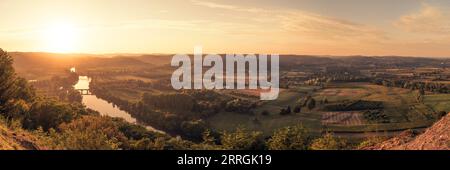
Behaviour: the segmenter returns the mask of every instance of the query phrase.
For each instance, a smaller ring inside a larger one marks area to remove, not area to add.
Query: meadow
[[[270,134],[276,129],[286,126],[301,124],[316,133],[321,133],[324,131],[333,131],[336,133],[363,133],[381,131],[399,131],[409,129],[420,129],[431,125],[434,121],[432,115],[440,111],[446,111],[450,110],[450,94],[439,94],[427,93],[424,98],[424,102],[420,103],[416,101],[416,96],[417,92],[407,89],[374,85],[370,83],[334,83],[322,89],[316,86],[301,86],[282,90],[278,99],[273,101],[265,102],[255,109],[255,115],[242,114],[226,112],[222,112],[207,119],[207,121],[214,129],[231,131],[239,126],[245,127],[249,129],[261,131],[266,134]],[[280,115],[279,113],[282,108],[289,106],[293,108],[298,101],[307,95],[311,95],[316,101],[327,99],[330,104],[350,100],[378,101],[383,103],[384,107],[383,111],[389,118],[389,123],[372,123],[366,120],[361,116],[362,112],[347,111],[339,112],[330,112],[323,110],[320,103],[315,109],[309,110],[304,107],[300,113],[293,113],[289,115]],[[265,110],[271,114],[265,115],[260,113]]]

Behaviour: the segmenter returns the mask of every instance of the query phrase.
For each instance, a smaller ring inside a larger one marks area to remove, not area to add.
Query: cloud
[[[264,9],[258,8],[248,8],[232,5],[219,3],[211,1],[203,0],[191,0],[192,4],[200,6],[202,6],[215,9],[231,10],[235,11],[244,12],[258,13],[259,12],[267,12],[269,11]]]
[[[211,8],[225,9],[232,10],[239,9],[235,6],[231,5],[221,4],[209,1],[195,0],[191,0],[192,3],[196,5],[203,6]]]
[[[275,32],[287,34],[293,36],[307,37],[322,40],[352,40],[350,41],[359,40],[383,40],[388,38],[385,35],[384,31],[378,30],[377,28],[341,19],[334,18],[304,11],[287,9],[273,9],[269,10],[261,8],[247,8],[239,6],[217,3],[217,1],[205,0],[190,0],[193,4],[210,8],[235,11],[240,12],[246,12],[250,15],[246,19],[253,22],[255,24],[265,25],[265,28],[255,28],[255,30],[259,30],[263,29],[270,30],[272,33]]]
[[[281,20],[282,27],[286,30],[293,33],[302,33],[306,35],[328,39],[386,39],[385,33],[377,28],[345,20],[334,18],[329,17],[316,14],[299,11],[286,13],[280,16]]]
[[[437,7],[432,6],[427,4],[423,4],[421,9],[417,12],[400,17],[398,21],[394,22],[395,26],[405,31],[417,33],[430,33],[437,34],[450,33],[450,13]]]

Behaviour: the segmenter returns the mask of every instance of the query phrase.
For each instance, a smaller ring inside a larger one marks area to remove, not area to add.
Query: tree
[[[82,150],[99,150],[97,149],[106,150],[124,148],[124,146],[128,145],[128,141],[124,134],[119,130],[119,126],[117,122],[113,121],[113,119],[109,117],[97,116],[84,116],[69,123],[65,123],[61,124],[58,128],[60,133],[55,132],[54,130],[50,130],[50,135],[54,138],[54,142],[59,149]]]
[[[358,144],[358,147],[357,145],[356,149],[363,150],[369,147],[375,146],[376,145],[382,142],[387,140],[386,137],[376,136],[370,136],[365,139],[365,140]]]
[[[439,118],[443,117],[447,115],[447,112],[445,111],[442,111],[438,112],[438,118]]]
[[[300,113],[301,111],[301,107],[302,106],[299,105],[295,106],[295,107],[293,111],[295,112],[293,113]]]
[[[264,142],[262,134],[262,132],[253,131],[249,131],[244,128],[240,127],[238,127],[235,132],[229,133],[224,131],[221,137],[221,142],[223,146],[225,149],[234,150],[257,150],[264,149]]]
[[[416,100],[417,98],[417,102],[422,103],[424,99],[425,92],[423,88],[420,88],[418,93],[417,96]]]
[[[289,114],[291,114],[292,113],[291,108],[290,106],[287,106],[286,112]]]
[[[32,104],[29,111],[24,119],[24,127],[28,129],[38,129],[36,128],[41,127],[46,131],[52,128],[56,128],[62,123],[70,122],[71,121],[79,116],[88,114],[91,112],[86,111],[84,107],[80,105],[62,103],[52,100],[44,99],[40,99],[42,100],[38,100]]]
[[[267,110],[263,110],[261,113],[261,115],[265,116],[269,115],[269,112]]]
[[[30,107],[27,102],[21,99],[17,99],[19,100],[9,100],[5,105],[4,110],[6,110],[5,115],[6,119],[11,120],[13,119],[22,120],[27,113],[29,112],[30,108]]]
[[[74,90],[69,90],[67,96],[67,100],[72,103],[72,102],[76,102],[81,103],[82,101],[82,96],[78,91]]]
[[[35,89],[33,89],[28,83],[26,79],[18,77],[16,80],[16,86],[17,88],[16,93],[16,97],[19,99],[21,99],[27,102],[33,102],[36,97],[36,93]]]
[[[307,129],[300,125],[296,125],[298,126],[292,126],[279,129],[275,131],[271,138],[267,141],[267,145],[268,149],[273,150],[304,150],[308,149],[308,146],[310,142],[310,135]]]
[[[310,98],[307,103],[307,106],[309,110],[311,110],[315,108],[316,104],[316,103],[314,98]]]
[[[187,121],[183,121],[181,124],[181,129],[183,136],[187,137],[188,139],[196,141],[200,141],[202,138],[203,133],[204,133],[207,128],[207,126],[205,122],[201,119],[197,120]]]
[[[328,132],[322,137],[314,140],[313,139],[312,145],[311,143],[310,149],[315,150],[341,150],[346,148],[347,146],[347,142],[343,139],[339,138],[335,138],[332,133]]]
[[[15,70],[12,65],[14,60],[4,51],[0,48],[0,114],[2,114],[9,119],[18,119],[22,120],[27,112],[28,112],[30,103],[35,100],[35,91],[30,87],[25,79],[16,76]]]
[[[213,135],[212,137],[211,131],[208,129],[203,132],[203,137],[202,135],[203,142],[201,143],[205,144],[210,145],[215,145],[216,139],[215,139]]]
[[[15,88],[15,72],[13,66],[12,67],[13,60],[6,52],[1,49],[0,50],[0,99],[0,103],[6,103],[9,99],[14,98]]]

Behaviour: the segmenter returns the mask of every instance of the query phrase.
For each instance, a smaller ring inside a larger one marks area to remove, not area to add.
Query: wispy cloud
[[[421,9],[418,12],[406,15],[400,17],[398,21],[394,22],[395,26],[405,31],[411,32],[422,33],[433,33],[435,34],[450,33],[450,13],[438,7],[432,6],[428,4],[423,4]]]
[[[226,9],[232,10],[239,9],[235,6],[231,5],[221,4],[214,2],[209,1],[195,0],[191,0],[192,3],[196,5],[203,6],[211,8]]]
[[[385,39],[386,37],[384,32],[374,27],[369,26],[349,21],[325,16],[316,14],[299,11],[285,13],[279,17],[283,20],[281,20],[282,27],[286,30],[293,33],[303,33],[303,35],[325,38],[326,39],[373,39]]]
[[[283,9],[269,10],[261,8],[248,8],[244,7],[219,3],[217,1],[205,0],[190,0],[193,4],[210,8],[243,12],[247,12],[252,16],[246,19],[256,22],[254,23],[268,26],[261,29],[266,29],[270,27],[272,32],[273,31],[280,33],[290,34],[294,36],[308,37],[317,39],[328,40],[334,39],[347,40],[359,40],[363,39],[378,40],[386,39],[385,33],[377,28],[341,19],[335,18],[298,10]]]
[[[222,9],[238,11],[245,12],[251,12],[255,13],[260,12],[266,12],[268,11],[260,8],[247,8],[234,5],[219,3],[213,1],[201,0],[191,0],[191,2],[195,5],[201,6],[218,9]]]

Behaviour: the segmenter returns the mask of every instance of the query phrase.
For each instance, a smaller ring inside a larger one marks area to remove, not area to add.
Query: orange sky
[[[397,55],[420,56],[450,56],[450,2],[443,0],[379,0],[375,1],[363,0],[343,0],[338,2],[331,0],[281,0],[277,1],[263,0],[249,0],[245,1],[231,0],[133,0],[126,1],[112,0],[80,0],[74,1],[36,0],[31,3],[27,0],[1,0],[0,5],[0,21],[0,47],[8,51],[33,51],[97,53],[192,53],[195,45],[202,45],[205,53],[269,53],[292,54],[343,55]]]

